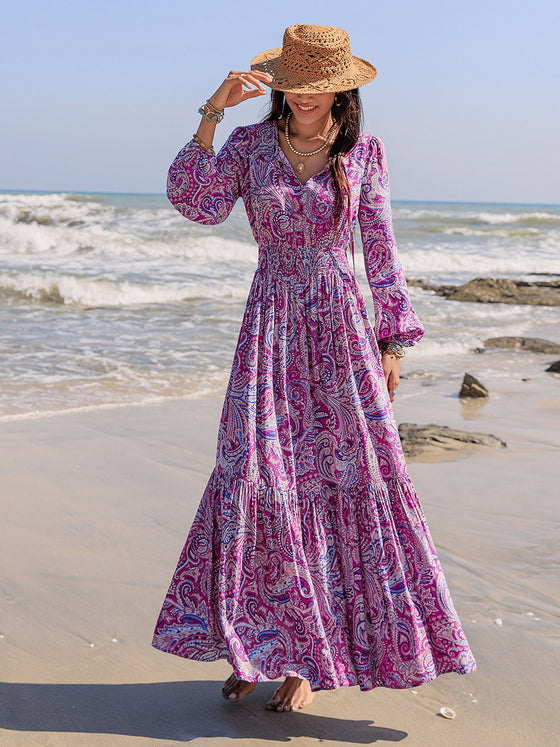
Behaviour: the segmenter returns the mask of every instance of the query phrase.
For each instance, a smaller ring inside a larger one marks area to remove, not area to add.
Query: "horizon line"
[[[106,191],[91,190],[83,191],[79,190],[33,189],[18,189],[0,188],[0,194],[58,194],[104,196],[158,197],[166,197],[166,192],[128,192]],[[536,202],[512,202],[489,200],[450,200],[397,198],[392,197],[391,202],[443,204],[484,205],[505,206],[528,206],[555,207],[560,207],[560,203]]]

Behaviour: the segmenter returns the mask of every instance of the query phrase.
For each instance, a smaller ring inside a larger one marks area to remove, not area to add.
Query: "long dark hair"
[[[331,112],[331,116],[338,126],[338,133],[329,150],[329,169],[332,176],[336,195],[335,224],[342,218],[345,207],[349,215],[350,205],[350,191],[342,160],[345,155],[351,151],[358,139],[362,124],[362,106],[358,88],[336,93]],[[282,91],[272,90],[271,95],[271,108],[264,121],[275,122],[285,117],[291,110]]]

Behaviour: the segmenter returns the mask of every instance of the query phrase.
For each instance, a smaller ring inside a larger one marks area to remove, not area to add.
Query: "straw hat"
[[[282,47],[269,50],[256,56],[251,63],[251,68],[269,73],[273,76],[273,81],[267,85],[276,90],[294,93],[314,93],[337,92],[354,89],[371,81],[377,76],[377,70],[371,63],[352,55],[349,36],[346,32],[335,27],[320,25],[294,25],[287,28],[284,34]]]

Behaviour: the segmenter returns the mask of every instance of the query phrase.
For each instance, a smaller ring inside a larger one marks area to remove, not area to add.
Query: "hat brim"
[[[268,73],[273,76],[273,81],[265,84],[272,89],[290,93],[323,93],[330,92],[335,93],[355,89],[373,80],[377,75],[377,69],[370,63],[358,57],[352,56],[353,65],[341,75],[311,81],[300,79],[285,70],[281,58],[282,48],[273,48],[258,55],[252,60],[251,69]]]

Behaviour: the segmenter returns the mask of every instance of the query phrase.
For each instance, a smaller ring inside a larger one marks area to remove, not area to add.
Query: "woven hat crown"
[[[284,34],[281,60],[285,71],[297,75],[300,79],[312,81],[341,75],[352,68],[353,62],[349,35],[344,31],[335,27],[312,25],[298,25],[287,28]]]
[[[330,91],[334,92],[353,89],[375,79],[377,72],[376,68],[368,62],[352,55],[349,35],[343,30],[332,26],[299,24],[288,27],[284,32],[283,47],[265,51],[253,59],[251,67],[269,73],[273,76],[273,81],[269,84],[271,88],[288,92],[317,93]]]

